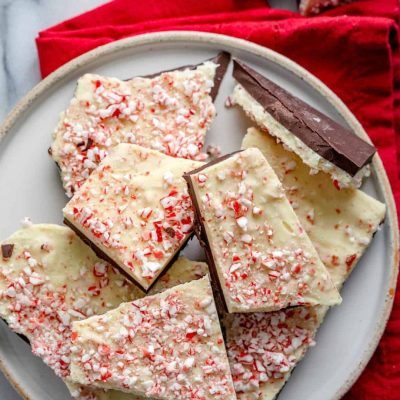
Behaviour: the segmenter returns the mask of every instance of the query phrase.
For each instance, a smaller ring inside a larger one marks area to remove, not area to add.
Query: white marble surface
[[[21,99],[40,79],[36,49],[34,40],[38,32],[48,27],[98,5],[106,3],[106,0],[0,0],[0,122],[20,98]],[[276,8],[284,8],[295,9],[296,0],[269,0],[270,5]]]
[[[27,93],[40,79],[36,49],[34,40],[38,32],[61,21],[106,2],[106,0],[0,0],[0,121],[17,101]]]
[[[40,80],[38,61],[34,39],[39,31],[96,6],[107,2],[104,0],[0,0],[0,122],[15,104],[19,100]],[[1,373],[0,372],[0,400],[22,400]],[[276,8],[285,8],[294,9],[296,0],[270,0],[269,3]]]

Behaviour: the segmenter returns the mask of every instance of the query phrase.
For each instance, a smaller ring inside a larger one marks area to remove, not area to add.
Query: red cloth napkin
[[[306,18],[289,11],[271,9],[261,0],[214,0],[210,2],[194,0],[155,0],[146,2],[123,0],[116,0],[101,7],[41,32],[37,40],[42,75],[45,76],[69,60],[96,47],[124,37],[150,32],[168,30],[193,30],[220,33],[243,38],[273,49],[289,57],[303,66],[322,80],[341,98],[358,118],[379,150],[392,185],[398,207],[400,203],[399,169],[397,163],[400,158],[400,56],[398,45],[399,4],[396,0],[361,1],[329,11],[318,17]],[[346,396],[346,400],[400,400],[400,288],[395,298],[395,303],[389,324],[376,352],[363,374]]]

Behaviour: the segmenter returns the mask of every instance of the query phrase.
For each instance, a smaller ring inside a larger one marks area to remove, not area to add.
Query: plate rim
[[[68,62],[53,72],[41,81],[24,96],[11,110],[0,125],[0,146],[2,140],[18,122],[19,118],[27,111],[32,103],[44,94],[60,81],[80,68],[99,58],[124,50],[162,42],[176,43],[181,42],[194,42],[202,44],[211,44],[221,46],[221,50],[228,47],[247,52],[276,64],[282,67],[302,80],[324,97],[346,122],[356,134],[371,143],[370,138],[358,120],[338,96],[319,79],[298,64],[287,57],[269,48],[241,39],[225,35],[205,32],[181,30],[183,31],[167,31],[148,33],[122,39],[98,47]],[[372,163],[376,173],[376,177],[386,203],[387,209],[386,219],[388,220],[390,236],[391,254],[389,289],[386,294],[383,311],[360,361],[355,369],[351,372],[341,388],[337,390],[332,400],[339,400],[351,387],[362,373],[377,347],[386,327],[393,305],[399,269],[399,241],[398,218],[394,199],[390,184],[380,156],[376,153]],[[34,400],[29,394],[12,371],[6,366],[4,358],[0,358],[0,369],[19,395],[25,400]]]

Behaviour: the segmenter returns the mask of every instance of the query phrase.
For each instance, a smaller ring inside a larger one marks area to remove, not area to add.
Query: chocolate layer
[[[214,78],[214,85],[210,93],[212,100],[214,101],[217,95],[224,76],[227,70],[231,56],[229,52],[221,51],[218,55],[214,57],[207,60],[219,65],[218,66]],[[153,78],[163,73],[167,72],[178,71],[182,71],[188,69],[192,70],[203,64],[204,64],[205,61],[194,65],[187,65],[176,68],[171,69],[162,71],[152,74],[143,76],[146,78]]]
[[[3,259],[6,259],[4,260],[11,258],[12,254],[13,254],[14,244],[5,244],[1,245],[1,251]]]
[[[189,240],[193,235],[189,235],[185,242],[183,243],[181,247],[171,259],[163,270],[147,289],[141,286],[139,282],[138,282],[122,268],[111,258],[106,254],[95,244],[86,236],[74,225],[64,217],[63,223],[73,230],[81,240],[91,248],[95,253],[98,257],[108,262],[125,276],[128,280],[134,284],[141,290],[147,294],[157,281],[164,275],[177,259],[179,256],[180,250],[186,245]]]
[[[230,53],[226,52],[222,51],[224,52],[221,52],[215,57],[209,60],[219,65],[218,66],[215,74],[214,81],[214,85],[210,93],[210,95],[213,101],[214,101],[218,94],[220,86],[224,77],[226,72],[229,65],[231,56]]]
[[[239,150],[216,159],[202,166],[183,175],[183,178],[187,181],[189,195],[190,195],[195,213],[195,233],[206,255],[211,277],[213,292],[214,290],[214,295],[217,305],[221,305],[224,311],[228,312],[227,306],[220,281],[218,275],[215,262],[207,236],[201,212],[193,186],[191,175],[200,172],[214,164],[221,162],[244,150]],[[221,307],[217,307],[218,311]]]
[[[359,137],[352,131],[342,126],[324,114],[320,112],[255,71],[239,60],[234,60],[233,76],[242,87],[277,121],[303,142],[307,146],[322,157],[353,176],[363,167],[371,161],[377,149]]]

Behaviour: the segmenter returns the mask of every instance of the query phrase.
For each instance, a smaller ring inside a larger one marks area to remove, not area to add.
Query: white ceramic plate
[[[123,78],[148,74],[178,66],[200,62],[222,50],[229,51],[318,109],[353,129],[361,136],[367,136],[356,119],[334,94],[318,80],[296,64],[272,51],[245,41],[219,35],[191,32],[164,32],[126,39],[97,49],[67,64],[39,84],[13,111],[0,129],[0,219],[0,238],[4,239],[20,226],[21,219],[27,215],[35,222],[62,223],[61,210],[67,200],[63,193],[56,167],[47,155],[53,129],[56,125],[60,111],[69,104],[77,78],[88,71]],[[365,366],[372,354],[384,329],[392,304],[392,293],[396,282],[398,259],[397,217],[391,191],[380,160],[376,156],[372,176],[362,189],[387,204],[388,214],[384,224],[343,290],[343,304],[330,312],[317,337],[317,346],[309,351],[282,392],[279,400],[299,399],[316,400],[338,399],[346,392]],[[70,398],[67,391],[60,380],[37,358],[31,355],[28,346],[4,325],[0,323],[0,366],[22,396],[31,400],[62,400]],[[233,89],[234,83],[229,69],[216,102],[218,114],[206,142],[220,145],[224,153],[238,149],[249,122],[239,109],[226,109],[223,102]],[[194,240],[185,251],[190,257],[203,256]]]

